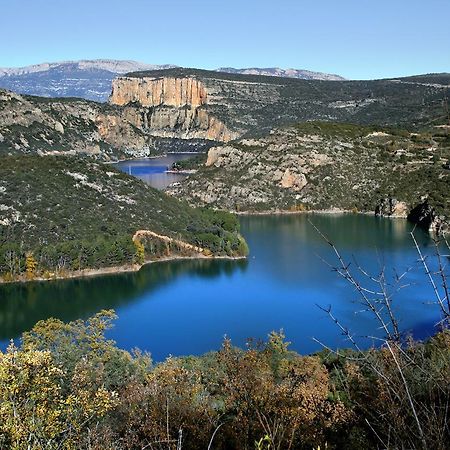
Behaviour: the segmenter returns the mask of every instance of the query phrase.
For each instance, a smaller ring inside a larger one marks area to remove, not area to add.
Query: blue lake
[[[332,306],[333,313],[358,336],[381,335],[371,314],[360,312],[357,293],[321,259],[335,263],[331,247],[322,239],[310,224],[309,219],[324,233],[331,238],[354,269],[359,265],[376,275],[384,265],[388,280],[408,268],[412,268],[402,280],[403,285],[408,285],[394,296],[393,304],[402,329],[422,338],[434,332],[434,325],[439,319],[437,308],[431,304],[433,297],[422,270],[417,263],[417,256],[410,235],[411,225],[401,219],[383,219],[361,215],[302,215],[240,217],[242,232],[247,239],[251,252],[248,260],[185,260],[155,263],[143,267],[140,272],[73,280],[0,286],[0,345],[4,348],[10,338],[16,338],[41,319],[55,316],[66,321],[87,317],[102,309],[114,308],[119,316],[115,328],[108,334],[124,349],[136,347],[151,352],[155,360],[161,360],[170,355],[200,354],[220,347],[225,334],[236,344],[244,347],[247,338],[264,339],[270,331],[283,329],[294,350],[307,354],[321,348],[313,337],[332,347],[349,347],[348,343],[328,317],[317,305],[325,307]],[[416,230],[416,236],[425,252],[432,252],[433,243],[426,233]],[[364,346],[372,345],[371,339],[359,338]]]
[[[177,173],[167,173],[167,170],[171,168],[174,162],[191,158],[197,154],[193,153],[177,153],[175,154],[169,154],[161,157],[153,158],[144,158],[121,161],[114,164],[119,170],[134,176],[142,180],[153,187],[159,189],[163,189],[175,182],[179,182],[187,176],[185,174]]]

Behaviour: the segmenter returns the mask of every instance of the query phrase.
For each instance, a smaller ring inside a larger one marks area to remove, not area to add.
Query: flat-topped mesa
[[[147,77],[142,78],[120,77],[113,81],[110,103],[121,106],[136,103],[144,107],[170,106],[177,107],[189,106],[196,108],[206,104],[207,102],[207,93],[203,84],[200,80],[190,77],[186,78],[164,77],[153,78]]]

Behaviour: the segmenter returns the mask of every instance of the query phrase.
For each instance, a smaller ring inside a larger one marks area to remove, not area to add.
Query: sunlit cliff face
[[[206,107],[208,103],[207,89],[201,81],[192,77],[177,78],[173,77],[153,78],[146,77],[142,78],[120,77],[113,81],[112,93],[110,97],[110,104],[126,107],[127,120],[140,129],[154,136],[173,137],[188,139],[204,139],[227,142],[237,137],[237,134],[230,131],[223,122],[209,113]]]
[[[112,93],[110,99],[110,103],[122,106],[132,103],[137,103],[144,107],[169,106],[177,107],[190,106],[195,108],[207,104],[207,92],[202,82],[193,78],[175,78],[171,77],[157,78],[136,78],[122,77],[113,81]]]

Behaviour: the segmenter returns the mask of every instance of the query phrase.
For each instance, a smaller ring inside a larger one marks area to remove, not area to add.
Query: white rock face
[[[207,159],[205,166],[208,167],[214,165],[217,167],[219,167],[223,158],[228,157],[231,152],[233,152],[234,148],[232,147],[225,146],[223,147],[213,147],[209,149]]]
[[[58,133],[64,134],[64,129],[63,125],[60,122],[56,122],[54,126],[55,131],[60,132]]]
[[[403,201],[398,201],[394,206],[392,216],[397,217],[406,218],[408,214],[409,210],[408,205]]]

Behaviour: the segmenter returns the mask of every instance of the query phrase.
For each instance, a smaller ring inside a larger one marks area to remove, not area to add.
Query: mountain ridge
[[[153,70],[177,67],[176,65],[168,64],[161,65],[144,63],[138,61],[130,60],[100,59],[95,59],[93,60],[69,60],[57,62],[47,62],[14,68],[0,68],[0,77],[5,76],[24,75],[32,73],[42,72],[62,66],[76,66],[83,70],[92,70],[90,69],[103,70],[118,73],[124,73],[141,70]]]
[[[281,77],[303,79],[326,80],[345,80],[345,78],[339,75],[330,73],[313,71],[302,69],[272,67],[268,68],[259,68],[255,67],[249,68],[241,68],[239,69],[231,67],[222,67],[216,70],[220,72],[232,73],[248,75],[261,75]]]
[[[130,73],[114,80],[110,103],[99,103],[77,98],[50,98],[16,94],[0,89],[0,154],[35,153],[44,154],[83,153],[102,159],[148,156],[165,150],[168,144],[173,151],[192,143],[211,146],[211,142],[226,142],[245,137],[257,137],[277,127],[300,122],[318,121],[401,127],[414,131],[448,123],[448,117],[443,102],[450,79],[450,75],[424,75],[418,80],[403,82],[398,80],[354,81],[305,80],[267,76],[234,74],[193,69],[177,68]]]
[[[21,94],[35,95],[49,97],[77,97],[102,102],[107,101],[111,88],[112,80],[120,75],[133,72],[163,70],[180,67],[172,64],[156,65],[130,60],[96,59],[94,60],[81,60],[54,62],[49,62],[14,68],[0,68],[0,88],[8,89]],[[272,76],[311,79],[343,79],[338,76],[299,69],[259,68],[244,69],[220,68],[214,72],[221,72],[248,73]]]

